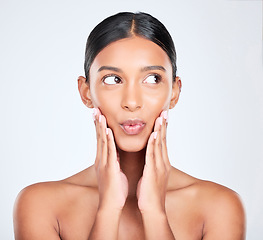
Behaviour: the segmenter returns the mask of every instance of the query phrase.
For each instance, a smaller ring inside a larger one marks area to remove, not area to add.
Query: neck
[[[119,149],[118,149],[120,161],[120,165],[121,169],[126,176],[128,180],[129,188],[128,196],[131,197],[135,197],[136,195],[137,186],[138,182],[142,176],[145,162],[145,156],[146,150],[144,147],[144,149],[138,152],[126,152]]]

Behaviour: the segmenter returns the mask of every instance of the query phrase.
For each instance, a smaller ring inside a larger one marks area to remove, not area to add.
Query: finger
[[[99,115],[101,115],[101,110],[100,112],[99,108],[93,108],[93,110],[92,117],[95,124],[98,123],[95,121],[99,119]]]
[[[163,111],[161,115],[164,119],[163,119],[165,124],[162,125],[161,135],[162,143],[162,155],[164,163],[166,168],[168,169],[170,168],[170,164],[168,156],[166,140],[167,132],[167,121],[165,120],[168,120],[168,115],[167,111]]]
[[[97,168],[99,164],[101,153],[101,143],[100,139],[99,122],[99,113],[97,108],[94,108],[93,111],[93,116],[95,127],[96,132],[97,146],[97,150],[95,162],[95,167]]]
[[[147,145],[146,152],[145,161],[145,165],[148,167],[153,167],[155,165],[154,160],[154,140],[155,132],[154,132],[150,135]]]
[[[163,169],[165,167],[163,158],[162,153],[162,141],[163,129],[163,125],[165,125],[163,117],[162,116],[158,118],[158,123],[157,129],[158,129],[154,145],[154,157],[157,169]]]
[[[97,108],[93,108],[93,111],[92,116],[95,126],[96,133],[96,137],[99,137],[97,136],[98,132],[98,127],[97,129],[98,125],[98,115],[99,117],[98,109]]]
[[[152,145],[153,143],[153,157],[151,161],[156,167],[156,159],[154,153],[155,153],[154,150],[155,148],[154,147],[156,142],[156,138],[161,134],[157,132],[160,130],[160,117],[157,117],[155,121],[154,128],[153,136],[153,140]]]
[[[160,120],[158,120],[159,118],[158,116],[155,121],[154,128],[154,132],[157,132],[158,131],[159,123]]]
[[[99,140],[101,145],[100,146],[101,149],[100,154],[100,166],[105,166],[107,163],[107,144],[106,127],[106,120],[104,116],[102,115],[100,115],[99,118],[99,134],[100,138]]]
[[[117,160],[117,155],[116,146],[115,144],[112,130],[109,128],[108,127],[106,132],[107,138],[107,152],[108,160],[107,164],[110,166],[118,167],[117,168],[118,171],[119,165],[119,164]]]
[[[100,146],[101,148],[100,133],[100,126],[99,121],[101,113],[99,109],[98,108],[94,108],[93,117],[95,125],[96,130],[97,144],[97,156],[99,157],[101,151],[99,150],[101,150]]]

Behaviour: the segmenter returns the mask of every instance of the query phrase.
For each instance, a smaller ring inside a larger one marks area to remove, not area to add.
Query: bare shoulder
[[[198,189],[199,203],[203,210],[205,223],[204,226],[204,239],[219,239],[219,235],[221,239],[239,239],[237,240],[245,239],[245,214],[242,202],[238,194],[232,190],[228,188],[218,184],[212,182],[200,180],[196,187]]]
[[[219,184],[194,178],[178,170],[174,170],[175,174],[174,181],[178,181],[177,186],[172,192],[173,197],[172,201],[177,203],[184,212],[186,216],[189,211],[189,219],[197,218],[195,226],[199,224],[202,228],[202,236],[204,240],[211,239],[215,240],[218,239],[225,239],[238,240],[245,239],[245,215],[243,205],[238,194],[232,190]]]
[[[25,188],[19,193],[15,203],[14,210],[14,225],[15,239],[36,239],[40,236],[46,237],[53,240],[58,239],[59,226],[55,216],[55,208],[57,200],[54,201],[58,189],[58,184],[54,183],[38,183]]]
[[[67,214],[78,209],[82,202],[85,201],[89,203],[96,202],[96,189],[92,186],[88,186],[89,181],[80,185],[76,179],[81,178],[81,173],[76,175],[74,177],[59,181],[39,183],[31,185],[23,189],[18,195],[14,207],[14,228],[16,239],[29,239],[60,239],[60,220],[66,217],[62,214]],[[87,206],[92,206],[92,204],[87,204]]]

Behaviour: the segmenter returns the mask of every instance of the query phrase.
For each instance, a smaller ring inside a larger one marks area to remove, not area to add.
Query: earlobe
[[[93,108],[93,104],[91,99],[90,88],[89,84],[86,83],[86,78],[82,76],[79,76],[78,79],[78,88],[82,101],[87,107],[92,108]]]
[[[170,109],[174,108],[177,103],[179,99],[180,94],[182,85],[181,80],[181,78],[177,76],[174,83],[173,84],[172,91],[172,95],[169,108]]]

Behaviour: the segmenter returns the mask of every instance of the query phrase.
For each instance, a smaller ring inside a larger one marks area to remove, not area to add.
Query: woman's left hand
[[[152,213],[156,211],[165,213],[165,200],[167,188],[169,174],[171,166],[168,156],[166,142],[167,113],[167,111],[163,111],[160,116],[156,119],[154,128],[154,132],[150,136],[147,146],[145,164],[142,178],[138,182],[137,190],[138,206],[142,214],[147,213]]]

